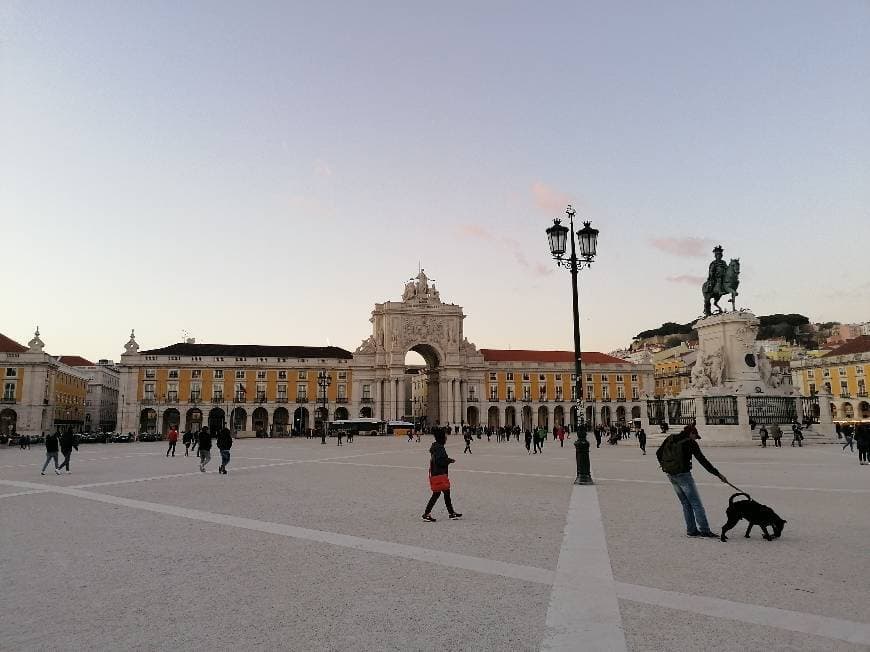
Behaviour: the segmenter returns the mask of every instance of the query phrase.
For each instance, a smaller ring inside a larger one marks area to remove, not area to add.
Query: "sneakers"
[[[60,475],[61,473],[61,471],[57,468],[55,468],[55,471],[56,475]]]
[[[46,475],[44,471],[43,472],[42,470],[41,475],[45,476],[43,475]],[[862,463],[863,465],[863,462]]]
[[[436,522],[436,519],[429,514],[428,513],[422,515],[422,519],[425,521],[432,522]]]
[[[201,472],[205,472],[205,469],[203,465],[201,463],[200,466],[200,470]]]
[[[687,537],[698,538],[718,538],[720,536],[710,531],[703,532],[699,531],[694,532],[687,532]]]
[[[452,519],[457,519],[462,517],[462,515],[463,514],[454,512],[455,513],[450,514],[449,517],[452,521]]]

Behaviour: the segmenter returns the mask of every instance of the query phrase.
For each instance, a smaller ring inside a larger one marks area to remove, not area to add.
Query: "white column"
[[[406,395],[406,389],[405,382],[403,377],[398,377],[398,410],[397,419],[403,419],[405,411]]]

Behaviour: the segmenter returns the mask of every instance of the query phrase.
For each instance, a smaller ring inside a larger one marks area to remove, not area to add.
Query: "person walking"
[[[600,426],[594,429],[594,435],[596,442],[596,448],[600,448],[600,446],[602,439],[602,432]]]
[[[60,471],[58,467],[58,450],[59,442],[57,433],[50,433],[45,437],[46,457],[45,462],[41,471],[41,475],[45,475],[45,470],[52,458],[54,462],[54,469],[56,474],[60,476]]]
[[[532,454],[532,435],[530,430],[526,430],[524,436],[525,446],[527,450],[528,454]]]
[[[870,464],[870,423],[862,423],[857,426],[854,439],[857,446],[859,457],[859,465],[866,465]]]
[[[210,462],[211,458],[212,437],[207,426],[205,426],[200,430],[199,437],[199,445],[200,471],[205,472],[206,465]]]
[[[226,468],[230,461],[230,450],[233,444],[233,439],[229,428],[223,427],[217,437],[216,441],[221,457],[221,464],[219,467],[219,474],[227,474]]]
[[[169,457],[171,452],[173,458],[175,455],[175,451],[178,439],[178,433],[177,426],[172,425],[168,433],[168,448],[165,456]]]
[[[647,442],[646,434],[643,428],[640,428],[637,432],[637,438],[639,446],[642,451],[643,455],[646,455],[646,440]]]
[[[565,431],[564,427],[560,425],[556,427],[557,433],[556,431],[556,435],[560,443],[560,447],[564,447]]]
[[[472,454],[471,447],[472,440],[473,438],[471,432],[467,428],[464,434],[465,447],[463,452],[468,454]]]
[[[681,432],[668,436],[657,450],[656,455],[662,469],[667,475],[682,507],[688,537],[716,538],[718,536],[710,530],[705,511],[691,472],[693,456],[710,473],[720,479],[723,483],[727,483],[727,479],[708,461],[701,451],[697,441],[701,438],[696,427],[688,424]]]
[[[771,425],[770,434],[774,441],[774,447],[781,447],[782,431],[779,424],[775,423]]]
[[[850,450],[850,452],[854,452],[854,440],[853,435],[854,431],[851,425],[847,423],[842,426],[842,432],[845,442],[842,447],[842,449],[844,452],[847,446]]]
[[[69,465],[73,448],[78,449],[77,443],[73,434],[72,427],[68,427],[62,435],[60,439],[60,446],[61,452],[64,456],[64,459],[59,468],[66,468],[66,472],[67,474],[71,473]]]
[[[769,437],[768,431],[764,425],[762,425],[759,431],[760,440],[761,442],[761,446],[765,448],[767,447],[767,441]]]
[[[797,443],[798,447],[802,447],[803,434],[800,425],[796,422],[792,423],[793,440],[790,446],[794,447],[795,443]]]
[[[182,441],[185,447],[185,456],[189,456],[189,451],[191,444],[191,440],[192,436],[190,431],[185,431],[182,438]]]
[[[444,430],[439,428],[434,433],[435,440],[430,449],[429,484],[433,493],[426,506],[422,519],[429,522],[433,522],[437,520],[430,514],[439,496],[444,495],[444,500],[450,519],[458,519],[463,515],[455,511],[452,504],[448,471],[448,466],[456,461],[448,456],[445,448],[446,440],[446,434]]]
[[[354,436],[354,432],[352,428],[345,431],[345,432],[347,443],[353,443]],[[419,441],[419,434],[418,437],[417,441]]]
[[[191,438],[191,449],[195,456],[199,457],[198,452],[197,454],[198,441],[201,429],[199,433],[192,433]]]
[[[342,446],[343,431],[339,429],[336,432],[337,446]]]

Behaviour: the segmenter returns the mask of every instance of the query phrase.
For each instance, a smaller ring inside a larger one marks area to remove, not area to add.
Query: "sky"
[[[118,360],[132,327],[142,348],[162,347],[190,336],[202,342],[341,346],[352,351],[371,333],[370,314],[375,302],[400,299],[404,283],[423,266],[445,300],[465,307],[465,335],[480,348],[572,348],[571,276],[552,262],[544,230],[571,205],[600,232],[597,259],[579,275],[582,349],[607,351],[628,345],[636,333],[668,321],[687,322],[702,313],[701,284],[716,243],[742,262],[738,305],[759,314],[801,312],[815,321],[870,321],[870,109],[870,2],[809,2],[441,2],[50,2],[7,0],[0,4],[0,236],[5,272],[0,291],[0,332],[26,344],[38,324],[48,352]]]

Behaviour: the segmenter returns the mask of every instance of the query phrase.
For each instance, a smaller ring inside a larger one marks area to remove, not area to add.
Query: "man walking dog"
[[[681,432],[669,435],[655,453],[662,469],[667,475],[681,504],[686,525],[687,536],[692,537],[717,538],[716,534],[710,531],[704,507],[691,473],[692,456],[710,473],[720,479],[725,484],[728,480],[708,461],[701,451],[697,441],[700,437],[695,425],[687,425]]]

